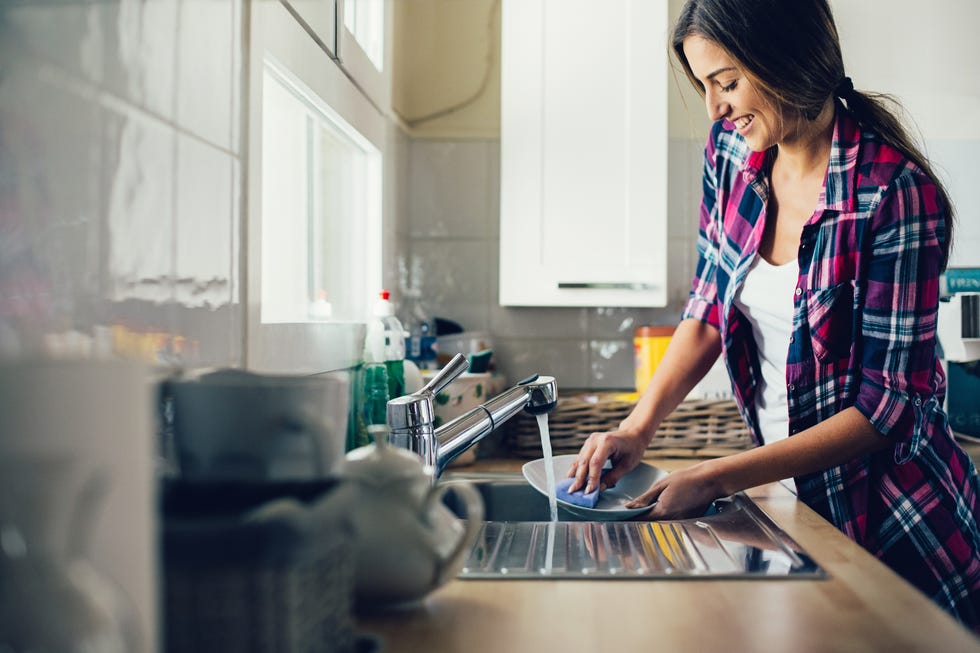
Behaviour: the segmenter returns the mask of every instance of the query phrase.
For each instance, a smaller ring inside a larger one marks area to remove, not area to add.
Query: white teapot
[[[343,478],[342,491],[352,493],[348,505],[355,530],[355,593],[359,607],[371,609],[415,602],[458,574],[481,525],[483,514],[483,500],[473,485],[463,482],[441,483],[433,486],[420,458],[408,450],[373,444],[350,451],[339,474]],[[465,505],[466,519],[462,521],[442,503],[442,496],[452,489]]]

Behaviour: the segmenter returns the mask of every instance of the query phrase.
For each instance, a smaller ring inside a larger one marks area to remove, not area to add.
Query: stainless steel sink
[[[705,515],[692,519],[656,522],[641,518],[619,522],[585,522],[559,508],[559,522],[550,521],[549,502],[519,475],[511,473],[445,473],[443,481],[466,480],[477,488],[485,501],[485,521],[459,577],[463,579],[650,578],[822,578],[827,574],[746,495],[738,494],[714,502]],[[446,504],[455,509],[450,492]]]

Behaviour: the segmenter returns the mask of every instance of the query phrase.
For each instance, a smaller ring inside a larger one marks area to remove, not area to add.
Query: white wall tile
[[[100,4],[105,44],[105,86],[123,98],[144,107],[160,116],[170,119],[174,117],[175,85],[175,66],[178,54],[175,46],[177,37],[177,0],[158,0],[149,2],[125,1]]]
[[[626,308],[608,307],[588,309],[588,336],[593,339],[632,339],[636,328],[645,325],[675,325],[679,316],[679,305],[660,308]]]
[[[436,240],[411,240],[411,254],[420,260],[422,267],[422,277],[421,288],[424,305],[431,317],[439,316],[459,322],[466,330],[477,331],[486,329],[490,321],[489,309],[490,301],[488,278],[490,252],[483,241],[450,241],[438,239]]]
[[[108,297],[115,300],[134,299],[156,302],[171,300],[173,293],[174,257],[174,233],[173,202],[176,135],[173,129],[137,110],[120,104],[107,106],[107,127],[105,135],[104,190],[107,202],[106,217],[108,236],[107,268],[109,288]]]
[[[489,141],[432,141],[414,140],[410,145],[409,174],[410,193],[409,208],[411,217],[410,232],[413,238],[440,237],[467,238],[487,238],[492,232],[499,215],[490,204],[493,188],[491,176],[498,173],[492,167],[492,147]]]
[[[563,389],[590,387],[589,354],[587,341],[575,339],[533,338],[503,338],[495,337],[494,344],[495,357],[498,367],[510,383],[514,383],[534,374],[541,374],[555,377],[558,384],[560,397]]]
[[[231,303],[231,284],[234,216],[233,207],[233,156],[182,133],[178,138],[176,212],[176,301],[184,306],[216,308]]]
[[[0,24],[6,23],[7,27],[4,36],[16,50],[53,64],[90,82],[101,82],[103,72],[104,40],[102,12],[105,7],[100,3],[34,2],[0,2]]]
[[[546,308],[524,307],[504,307],[494,304],[491,309],[490,327],[493,334],[509,337],[586,338],[588,333],[588,323],[587,308]]]
[[[183,0],[179,8],[179,23],[177,46],[179,57],[177,68],[177,119],[179,124],[212,143],[227,149],[235,149],[232,140],[233,101],[237,101],[237,88],[233,52],[236,48],[238,29],[234,22],[235,6],[231,0]]]
[[[100,194],[99,183],[101,115],[88,94],[72,83],[71,77],[58,69],[39,71],[30,59],[6,59],[0,83],[0,235],[3,269],[10,271],[12,265],[23,265],[20,274],[9,277],[14,287],[8,290],[0,277],[0,306],[6,294],[10,300],[24,301],[33,319],[72,325],[82,304],[91,304],[99,291],[100,249]],[[20,313],[8,303],[7,317]]]
[[[592,388],[632,390],[635,386],[634,367],[634,349],[632,339],[627,340],[593,340],[589,342],[590,360],[590,378],[588,387]]]

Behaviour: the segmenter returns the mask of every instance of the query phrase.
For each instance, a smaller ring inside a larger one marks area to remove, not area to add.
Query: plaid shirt
[[[942,406],[946,379],[935,353],[939,279],[945,237],[944,212],[932,181],[905,157],[859,126],[854,118],[839,104],[828,170],[815,212],[803,228],[798,253],[800,274],[794,297],[794,316],[786,373],[790,435],[798,433],[853,405],[894,445],[882,452],[796,479],[799,498],[963,621],[980,632],[980,481],[969,456],[953,441]],[[761,444],[755,416],[755,391],[761,375],[750,323],[733,304],[762,240],[769,190],[767,177],[776,151],[750,152],[743,138],[719,121],[713,128],[706,147],[696,276],[684,314],[717,327],[722,335],[724,357],[739,408],[757,444]]]

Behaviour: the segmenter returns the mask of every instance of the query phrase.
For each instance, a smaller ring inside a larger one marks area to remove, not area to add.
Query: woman
[[[722,353],[742,415],[759,447],[727,457],[705,461],[665,477],[629,506],[651,505],[654,519],[698,515],[713,499],[780,479],[794,479],[797,496],[975,631],[980,632],[980,481],[971,460],[952,438],[942,406],[946,380],[936,354],[938,279],[949,255],[953,211],[944,188],[900,124],[877,97],[856,91],[845,75],[836,28],[827,0],[688,0],[675,29],[672,43],[678,60],[703,97],[714,124],[706,147],[697,267],[690,298],[670,346],[640,402],[616,431],[591,434],[568,475],[576,479],[569,491],[595,489],[607,459],[614,465],[601,479],[609,487],[637,465],[658,426]]]

